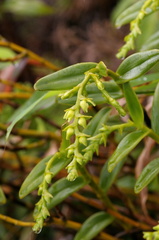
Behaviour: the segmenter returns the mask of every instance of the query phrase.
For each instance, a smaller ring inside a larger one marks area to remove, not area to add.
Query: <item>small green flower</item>
[[[69,121],[70,122],[74,117],[74,110],[70,109],[66,109],[65,111],[67,112],[65,113],[63,118]]]
[[[68,127],[66,131],[66,139],[69,140],[70,138],[74,133],[74,128],[70,127]]]
[[[86,128],[87,123],[86,122],[86,118],[82,117],[80,117],[78,121],[78,124],[84,128]]]
[[[45,177],[45,181],[49,184],[51,183],[52,175],[51,173],[46,173]]]
[[[68,158],[74,154],[74,148],[69,148],[71,149],[68,149],[67,158],[68,156]]]
[[[85,101],[84,99],[80,101],[80,106],[84,112],[88,112],[89,105],[86,100]]]
[[[85,136],[81,136],[80,138],[79,136],[79,143],[84,144],[82,145],[87,146],[87,138]]]
[[[67,178],[69,181],[73,181],[78,177],[78,173],[76,167],[76,161],[75,163],[74,158],[71,163],[66,167],[68,171],[68,175]]]

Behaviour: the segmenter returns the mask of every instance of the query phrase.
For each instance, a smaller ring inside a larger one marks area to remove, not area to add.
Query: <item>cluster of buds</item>
[[[33,225],[33,230],[35,233],[39,233],[41,230],[43,226],[44,221],[48,216],[49,218],[50,214],[47,207],[47,204],[50,203],[50,202],[53,197],[49,192],[47,188],[49,187],[47,186],[51,183],[52,177],[52,171],[51,173],[48,169],[44,174],[44,177],[42,183],[39,185],[38,194],[39,195],[41,196],[40,200],[36,203],[36,206],[34,210],[34,219],[36,222],[34,226]]]
[[[33,230],[35,233],[39,233],[41,230],[43,226],[44,221],[48,216],[49,218],[50,214],[47,207],[47,202],[48,204],[53,197],[44,186],[41,186],[44,184],[41,184],[39,188],[38,194],[42,196],[38,203],[37,203],[35,208],[34,211],[34,218],[36,222],[34,226],[33,225]]]
[[[68,126],[64,128],[64,131],[66,131],[66,139],[69,140],[73,135],[74,137],[74,141],[67,149],[67,157],[70,158],[71,156],[72,160],[71,162],[67,167],[68,172],[68,176],[67,178],[72,181],[78,176],[77,168],[78,170],[77,164],[83,165],[86,161],[85,160],[84,153],[82,153],[83,146],[87,147],[87,140],[90,136],[84,133],[82,129],[85,129],[87,125],[87,119],[91,118],[92,117],[84,114],[88,112],[89,106],[90,104],[95,105],[92,101],[91,99],[86,97],[81,94],[79,99],[77,100],[75,105],[70,108],[65,110],[64,119],[66,119],[69,124]]]

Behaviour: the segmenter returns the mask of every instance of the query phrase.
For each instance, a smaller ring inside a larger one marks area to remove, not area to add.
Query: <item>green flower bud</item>
[[[45,177],[45,181],[49,184],[51,183],[52,175],[51,173],[46,173]]]
[[[68,158],[74,154],[74,150],[75,149],[72,148],[68,149],[67,158],[68,156]]]
[[[81,157],[77,157],[76,160],[76,162],[80,164],[81,165],[83,165],[84,162],[82,158]]]
[[[63,118],[69,121],[71,121],[73,119],[74,115],[74,111],[71,109],[67,109],[65,115],[64,113],[64,117]]]
[[[46,219],[49,215],[50,217],[50,214],[47,208],[43,205],[42,210],[41,212],[44,219]]]
[[[86,119],[84,117],[80,117],[78,121],[78,124],[84,128],[86,128]]]
[[[85,136],[81,136],[80,138],[79,136],[79,143],[84,144],[82,145],[87,146],[87,138]]]
[[[41,232],[43,225],[43,221],[44,223],[42,216],[40,219],[36,219],[36,223],[34,225],[32,229],[36,234],[39,234]]]
[[[67,180],[72,181],[73,181],[78,177],[78,173],[77,173],[76,169],[74,169],[68,174],[67,179]]]
[[[68,170],[68,174],[67,179],[70,181],[74,181],[78,176],[78,171],[77,173],[75,158],[73,160],[66,168]]]
[[[44,198],[47,203],[51,203],[50,202],[53,197],[48,191],[45,191],[45,193],[43,195]]]
[[[93,152],[91,151],[87,151],[84,155],[85,162],[92,160],[92,158]]]
[[[72,135],[74,134],[74,129],[71,127],[69,127],[66,131],[66,140],[69,140]]]
[[[43,187],[40,185],[38,191],[38,195],[41,195],[43,191]]]
[[[80,102],[80,106],[84,112],[88,112],[88,110],[89,104],[85,101],[87,100],[83,100],[81,101]]]
[[[159,225],[157,225],[153,227],[154,230],[159,231]]]

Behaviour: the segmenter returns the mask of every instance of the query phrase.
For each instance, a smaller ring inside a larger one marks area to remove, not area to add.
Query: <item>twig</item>
[[[61,137],[56,134],[52,132],[47,131],[43,132],[35,131],[37,130],[27,129],[20,129],[15,128],[12,130],[12,134],[24,137],[30,137],[28,138],[33,137],[39,138],[50,139],[54,139],[59,142],[61,141]],[[0,123],[0,129],[6,132],[7,132],[7,130],[8,126],[4,124]]]
[[[64,221],[61,219],[53,217],[52,220],[54,222],[50,222],[44,223],[44,226],[49,226],[53,224],[62,226],[68,228],[74,229],[75,230],[79,230],[81,228],[82,224],[80,224],[80,223],[68,220]],[[27,227],[33,227],[35,223],[33,222],[26,222],[22,221],[9,217],[5,215],[0,214],[0,219],[7,222],[18,226]],[[119,240],[119,239],[112,236],[106,233],[102,232],[101,232],[98,239],[105,240]]]
[[[27,50],[27,49],[16,44],[5,40],[6,39],[1,39],[0,42],[0,46],[2,46],[10,48],[15,51],[22,53],[24,53],[29,56],[29,58],[36,60],[45,66],[55,71],[59,70],[60,68],[57,66],[48,61],[43,58],[39,56],[33,52],[29,50]]]
[[[17,93],[15,92],[4,92],[2,93],[1,91],[0,95],[0,99],[29,99],[32,95],[32,93],[25,93],[23,92],[24,93],[20,92],[22,93],[18,92]]]

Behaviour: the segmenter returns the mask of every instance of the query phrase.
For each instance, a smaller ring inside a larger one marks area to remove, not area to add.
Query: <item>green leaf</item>
[[[106,122],[109,116],[110,112],[110,108],[106,107],[108,108],[102,108],[93,118],[89,123],[84,131],[84,133],[90,135],[90,136],[94,136],[98,133],[99,129],[103,126],[101,125]]]
[[[153,100],[152,111],[152,121],[151,119],[152,123],[152,127],[153,131],[157,134],[159,134],[159,82],[158,84],[155,91]]]
[[[6,202],[6,198],[4,193],[1,187],[0,188],[0,204],[5,204]]]
[[[134,4],[135,0],[130,0],[124,1],[126,0],[122,0],[118,1],[112,12],[111,17],[111,18],[113,22],[114,23],[119,15],[123,12],[129,7],[133,4]]]
[[[153,95],[155,91],[157,85],[159,81],[159,80],[155,80],[153,81],[147,85],[143,85],[136,88],[135,87],[135,92],[136,94],[140,94]]]
[[[146,129],[144,130],[138,130],[130,133],[123,138],[117,147],[115,151],[111,157],[110,158],[108,164],[108,171],[111,172],[119,162],[131,152],[138,144],[144,137],[148,135],[150,131]]]
[[[56,72],[48,75],[38,80],[34,86],[35,88],[35,90],[45,91],[46,90],[65,90],[70,89],[77,85],[83,80],[85,76],[84,73],[89,70],[96,67],[97,64],[88,62],[89,63],[81,63],[75,64],[63,69]]]
[[[141,50],[142,51],[148,50],[152,49],[159,48],[159,31],[156,32],[150,36],[146,42],[144,42],[146,43],[142,45]]]
[[[92,239],[99,234],[102,230],[113,222],[114,218],[115,217],[110,216],[109,214],[102,211],[94,214],[86,220],[83,224],[81,228],[77,233],[74,239],[75,240],[90,240]]]
[[[144,116],[143,109],[138,99],[129,82],[123,84],[123,91],[126,99],[126,103],[128,108],[129,113],[132,119],[136,125],[136,126],[140,128],[141,127],[143,126],[144,120]]]
[[[114,182],[117,177],[117,176],[119,173],[126,159],[123,160],[117,164],[116,168],[111,172],[112,173],[108,172],[108,161],[105,163],[102,169],[100,176],[100,180],[99,184],[103,191],[106,193]]]
[[[49,191],[53,197],[47,206],[49,210],[50,209],[53,208],[73,193],[77,191],[86,185],[88,182],[85,181],[83,177],[77,177],[74,181],[70,181],[65,178],[59,180],[52,185],[49,189]]]
[[[115,183],[116,183],[117,187],[119,187],[121,189],[129,189],[133,190],[135,185],[136,180],[134,176],[132,175],[123,175],[123,176],[117,179]]]
[[[136,183],[135,186],[134,191],[135,189],[135,193],[138,193],[152,181],[156,176],[159,172],[159,158],[157,158],[155,159],[148,164],[147,165],[143,170],[139,178],[138,178]]]
[[[48,92],[37,92],[33,93],[32,97],[27,101],[19,108],[16,110],[9,120],[11,123],[7,130],[6,139],[8,139],[11,132],[16,123],[20,120],[25,116],[28,114],[29,114],[36,109],[36,110],[42,106],[46,100],[47,98],[47,102],[49,98],[51,98],[51,102],[54,103],[55,101],[55,96],[60,93],[57,91],[52,91]]]
[[[148,83],[154,81],[159,81],[159,73],[153,73],[145,75],[144,75],[138,78],[131,81],[130,83],[132,87]]]
[[[36,165],[32,170],[24,181],[20,189],[19,193],[19,197],[22,198],[23,198],[39,186],[43,179],[44,171],[45,171],[46,163],[53,157],[54,157],[54,160],[51,168],[50,169],[51,172],[53,177],[70,162],[70,159],[67,158],[65,154],[65,153],[60,152],[62,153],[56,153],[54,156],[49,156],[45,158]]]
[[[141,0],[143,1],[138,1],[129,7],[118,16],[115,22],[115,26],[117,27],[121,27],[121,26],[126,24],[130,22],[136,18],[142,6],[145,1],[146,0]]]
[[[26,16],[38,16],[51,14],[55,11],[54,10],[51,6],[47,5],[41,1],[37,0],[7,0],[3,3],[2,8],[3,6],[3,11],[8,12],[10,12],[17,15]]]
[[[151,50],[137,53],[133,54],[125,59],[120,65],[118,69],[117,70],[117,74],[121,75],[120,76],[119,80],[115,81],[119,84],[121,84],[123,83],[139,77],[147,72],[159,61],[159,50],[155,49],[156,50]]]

